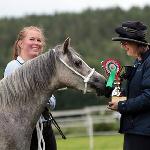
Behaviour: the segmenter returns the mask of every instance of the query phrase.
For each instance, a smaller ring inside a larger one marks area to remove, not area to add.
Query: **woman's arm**
[[[56,104],[56,98],[54,96],[53,94],[52,97],[51,96],[47,104],[49,105],[47,105],[48,109],[53,110],[55,108]]]
[[[144,72],[142,81],[141,86],[141,94],[138,96],[134,98],[128,99],[127,101],[119,102],[118,105],[118,111],[123,114],[126,113],[137,113],[145,111],[149,111],[150,109],[150,62],[148,62],[145,68],[145,72]]]

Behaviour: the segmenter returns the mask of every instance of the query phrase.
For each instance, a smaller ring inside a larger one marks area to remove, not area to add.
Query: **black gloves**
[[[106,87],[105,88],[104,95],[107,99],[108,98],[112,95],[112,91],[114,90],[114,87],[108,87],[110,86]]]

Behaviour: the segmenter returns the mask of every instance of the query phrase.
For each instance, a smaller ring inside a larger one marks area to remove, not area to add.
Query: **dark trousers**
[[[45,123],[43,126],[43,136],[45,143],[45,150],[57,150],[56,140],[52,129],[51,123],[49,122],[50,123]],[[38,143],[37,136],[36,127],[33,132],[31,141],[30,150],[38,150]]]
[[[125,134],[124,137],[124,143],[123,150],[150,150],[150,136],[137,135],[133,134]]]

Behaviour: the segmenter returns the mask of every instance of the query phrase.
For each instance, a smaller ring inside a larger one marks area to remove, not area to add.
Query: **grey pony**
[[[53,92],[60,88],[67,87],[73,88],[79,90],[84,90],[84,84],[83,79],[65,66],[60,60],[60,58],[64,61],[75,70],[84,76],[86,76],[90,73],[91,69],[79,56],[76,52],[70,45],[70,40],[71,39],[67,38],[64,43],[55,47],[55,51],[51,50],[48,51],[34,59],[29,61],[22,66],[9,76],[4,78],[0,82],[0,150],[29,150],[30,146],[31,136],[34,128],[43,110],[46,105],[49,98]],[[87,92],[95,92],[97,87],[102,91],[104,91],[105,82],[105,78],[101,75],[95,71],[89,81],[87,88]]]

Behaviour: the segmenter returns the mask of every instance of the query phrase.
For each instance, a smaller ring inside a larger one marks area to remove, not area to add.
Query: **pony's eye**
[[[80,60],[76,61],[74,63],[76,67],[81,67],[82,63],[82,61]]]

